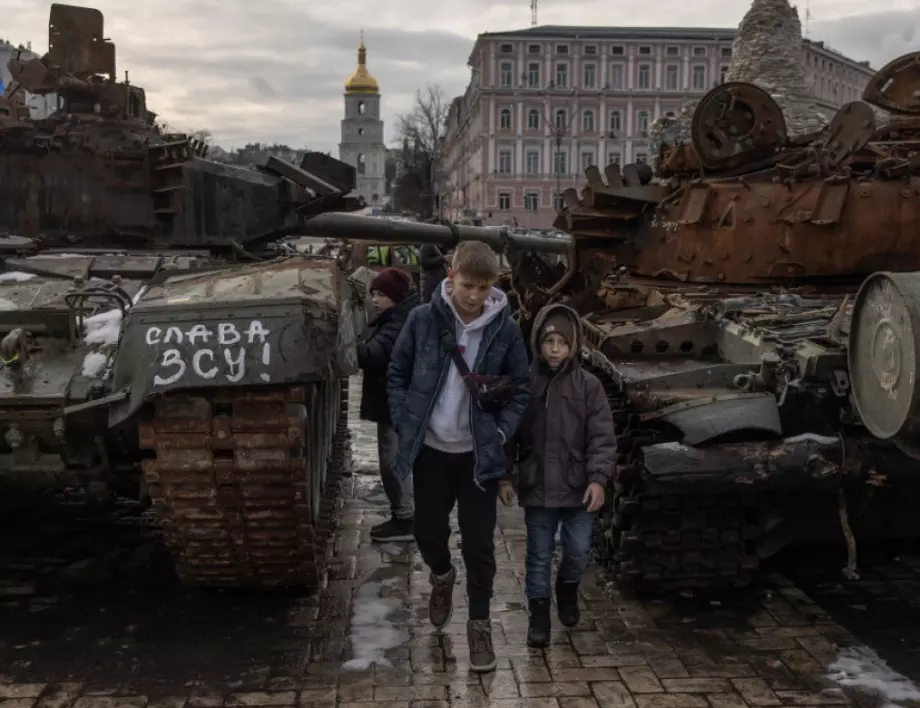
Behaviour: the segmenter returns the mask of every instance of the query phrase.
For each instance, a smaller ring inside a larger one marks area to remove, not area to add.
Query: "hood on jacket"
[[[477,331],[483,329],[493,320],[500,316],[508,305],[508,297],[500,288],[493,287],[490,294],[486,299],[483,306],[483,312],[472,322],[461,325],[468,331]],[[447,310],[446,314],[459,323],[463,323],[455,307],[451,297],[452,283],[451,279],[445,278],[440,285],[440,292],[442,303]]]
[[[576,311],[566,305],[555,303],[544,307],[537,313],[532,326],[530,338],[531,351],[535,362],[539,361],[541,357],[541,345],[540,334],[547,319],[552,315],[565,315],[572,323],[575,341],[571,343],[569,357],[565,365],[577,360],[579,352],[584,340],[584,334],[581,320]]]

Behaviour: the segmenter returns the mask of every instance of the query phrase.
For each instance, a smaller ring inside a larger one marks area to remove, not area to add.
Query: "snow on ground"
[[[345,670],[366,670],[374,664],[391,668],[391,662],[385,658],[385,652],[400,646],[409,639],[407,631],[396,627],[387,617],[402,605],[402,601],[397,597],[387,597],[384,590],[394,587],[398,582],[399,578],[393,578],[378,582],[368,582],[359,587],[354,598],[354,610],[349,637],[352,650],[353,658],[342,665]]]
[[[30,280],[36,277],[36,274],[13,271],[9,272],[0,273],[0,283],[7,282],[22,282]]]
[[[904,702],[920,702],[920,688],[907,677],[894,670],[874,651],[866,647],[851,647],[842,650],[839,654],[837,660],[828,666],[829,677],[840,685],[864,690],[881,698],[881,708],[890,708],[904,705]]]
[[[82,369],[82,376],[89,378],[99,378],[103,371],[106,363],[108,359],[107,355],[101,352],[92,351],[87,353],[84,359]]]

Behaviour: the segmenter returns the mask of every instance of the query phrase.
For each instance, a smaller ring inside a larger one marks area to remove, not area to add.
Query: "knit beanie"
[[[410,282],[408,277],[396,268],[391,268],[383,271],[376,276],[371,283],[370,287],[370,291],[377,290],[387,297],[395,303],[400,303],[408,296],[410,289]]]
[[[541,344],[550,334],[558,334],[564,338],[570,347],[574,345],[575,341],[575,327],[571,317],[562,312],[557,312],[549,315],[543,324],[540,333],[540,340]]]

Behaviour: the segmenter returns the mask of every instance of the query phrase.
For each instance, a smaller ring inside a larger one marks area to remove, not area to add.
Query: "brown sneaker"
[[[497,664],[492,641],[490,620],[468,620],[467,629],[470,657],[470,670],[476,672],[488,672],[494,670]]]
[[[456,577],[456,569],[452,564],[450,572],[445,576],[440,578],[431,573],[430,578],[432,590],[429,602],[429,619],[433,626],[439,630],[444,628],[451,620],[453,609],[452,598]]]

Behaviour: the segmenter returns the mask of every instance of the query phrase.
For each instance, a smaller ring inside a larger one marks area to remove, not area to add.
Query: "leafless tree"
[[[404,146],[408,146],[415,158],[413,165],[403,165],[406,170],[415,171],[419,180],[430,194],[433,215],[437,214],[438,185],[442,180],[441,172],[443,139],[450,101],[442,88],[438,85],[427,85],[424,90],[418,90],[413,108],[407,113],[397,117],[397,132]]]

